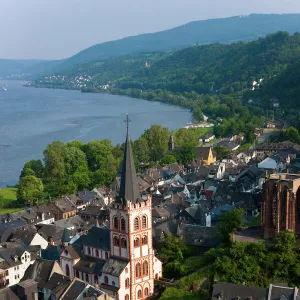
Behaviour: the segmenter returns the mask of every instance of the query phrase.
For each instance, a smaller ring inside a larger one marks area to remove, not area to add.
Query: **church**
[[[265,239],[276,237],[281,231],[290,230],[294,232],[298,235],[300,235],[300,175],[284,173],[285,174],[274,174],[268,175],[264,184],[263,189],[262,214],[262,218],[263,234]]]
[[[154,279],[159,279],[162,275],[162,264],[160,260],[155,257],[152,242],[152,199],[150,194],[146,197],[141,197],[137,182],[133,154],[128,131],[128,127],[129,121],[127,116],[127,132],[123,163],[122,164],[120,190],[119,195],[112,202],[109,207],[109,225],[105,226],[95,226],[85,235],[81,236],[74,244],[70,245],[66,244],[60,256],[60,263],[62,268],[66,275],[72,278],[76,277],[94,286],[99,288],[115,299],[124,300],[146,299],[154,294]]]

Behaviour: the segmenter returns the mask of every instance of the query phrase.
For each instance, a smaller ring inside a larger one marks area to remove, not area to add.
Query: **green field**
[[[4,196],[2,200],[0,196],[0,214],[10,213],[14,212],[19,211],[22,209],[20,208],[4,208],[8,205],[14,201],[16,201],[17,188],[9,187],[10,188],[6,188],[0,189],[0,195]]]

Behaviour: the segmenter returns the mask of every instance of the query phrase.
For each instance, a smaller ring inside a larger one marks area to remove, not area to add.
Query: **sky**
[[[1,31],[0,58],[15,59],[61,59],[69,57],[92,45],[129,36],[168,29],[191,21],[256,13],[300,13],[300,0],[294,0],[184,0],[60,0],[0,0],[0,25]]]

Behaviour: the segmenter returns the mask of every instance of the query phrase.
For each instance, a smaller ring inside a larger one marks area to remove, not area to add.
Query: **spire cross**
[[[129,118],[128,114],[127,112],[125,121],[127,129],[127,134],[129,129],[129,124],[131,121]]]

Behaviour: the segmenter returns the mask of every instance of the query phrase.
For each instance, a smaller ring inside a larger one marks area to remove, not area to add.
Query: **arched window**
[[[114,246],[119,246],[119,238],[115,236],[113,239],[113,242]]]
[[[109,256],[108,257],[108,252],[105,252],[105,259],[107,260]]]
[[[137,263],[136,266],[136,278],[140,278],[141,276],[141,267],[140,263]]]
[[[66,264],[66,276],[69,277],[70,277],[70,269],[68,264]]]
[[[87,250],[88,250],[88,255],[91,255],[91,250],[89,246]]]
[[[125,288],[129,288],[129,283],[130,285],[129,278],[126,278],[125,281]]]
[[[144,215],[142,218],[142,227],[143,229],[147,228],[147,216]]]
[[[112,286],[115,286],[115,282],[113,280],[112,282]]]
[[[159,276],[157,272],[155,275],[155,279],[158,280],[159,278]]]
[[[137,231],[140,229],[139,223],[139,219],[137,216],[134,220],[134,230]]]
[[[108,277],[106,276],[104,276],[104,283],[107,284],[108,284]]]
[[[127,295],[129,294],[125,295],[125,300],[129,300],[129,295]]]
[[[125,238],[122,238],[121,241],[120,246],[121,244],[121,248],[127,248],[127,242]]]
[[[116,217],[114,217],[113,222],[115,231],[116,230],[118,230],[119,229],[118,224],[118,218]]]
[[[146,261],[144,261],[143,266],[143,275],[148,275],[148,262]]]
[[[98,276],[94,275],[94,284],[98,284]]]
[[[85,277],[86,277],[86,282],[89,282],[89,277],[87,273]]]
[[[80,278],[79,273],[79,271],[77,270],[75,270],[75,277]]]
[[[100,257],[100,254],[98,249],[96,249],[96,256],[99,257]]]
[[[121,226],[121,231],[125,231],[126,230],[125,219],[123,218],[121,218],[121,224],[120,228]]]
[[[138,299],[141,299],[142,297],[142,291],[140,289],[137,294],[138,294]]]
[[[149,289],[146,287],[144,290],[144,296],[148,296],[149,292]]]
[[[146,236],[145,234],[142,238],[142,245],[146,245],[148,242],[147,234]]]
[[[139,247],[140,245],[140,240],[137,236],[134,240],[134,247]]]

